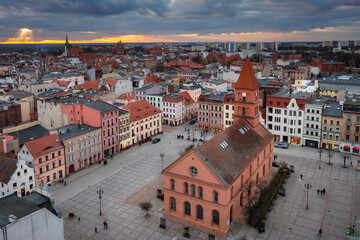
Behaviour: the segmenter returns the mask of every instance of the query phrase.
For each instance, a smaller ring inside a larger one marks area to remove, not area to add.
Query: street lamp
[[[105,192],[101,189],[97,190],[97,193],[99,197],[100,203],[100,217],[102,215],[101,208],[101,204],[102,194]]]
[[[309,189],[311,189],[312,185],[311,186],[308,182],[307,184],[304,184],[304,185],[307,190],[307,202],[306,209],[308,209],[308,203],[309,193]]]
[[[161,160],[161,169],[162,169],[161,173],[163,173],[163,159],[165,154],[163,153],[160,154]]]

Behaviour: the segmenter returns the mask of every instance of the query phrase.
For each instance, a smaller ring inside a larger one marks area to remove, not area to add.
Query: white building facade
[[[305,104],[304,129],[304,145],[316,148],[320,148],[321,144],[321,130],[322,116],[322,112],[323,100],[319,99],[311,99],[310,101]]]

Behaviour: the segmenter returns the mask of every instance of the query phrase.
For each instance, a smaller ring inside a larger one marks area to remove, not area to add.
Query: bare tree
[[[262,198],[266,194],[268,190],[267,185],[267,181],[265,180],[261,183],[260,184],[256,184],[255,182],[249,180],[244,184],[243,185],[243,191],[245,194],[245,198],[247,202],[245,206],[245,213],[247,217],[248,223],[249,224],[250,224],[252,219],[253,219],[255,210],[260,207],[263,200],[265,201],[266,200]]]
[[[189,151],[195,147],[195,145],[193,144],[190,145],[182,149],[179,154],[180,158],[182,156]]]
[[[147,212],[146,215],[146,216],[150,215],[148,213],[151,208],[153,207],[152,203],[148,202],[142,202],[138,205],[142,208],[141,209]]]

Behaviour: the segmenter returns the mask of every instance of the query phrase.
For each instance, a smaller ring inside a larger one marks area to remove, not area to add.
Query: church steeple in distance
[[[254,127],[260,123],[259,98],[259,84],[256,78],[249,58],[247,57],[245,61],[238,80],[235,85],[235,93],[234,114],[233,121],[235,122],[242,118],[246,118],[250,123]]]
[[[68,36],[66,32],[66,40],[65,45],[68,45],[69,44],[68,40]]]

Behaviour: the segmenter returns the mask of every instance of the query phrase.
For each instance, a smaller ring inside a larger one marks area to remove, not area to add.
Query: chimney
[[[9,222],[12,223],[17,221],[18,219],[18,217],[12,214],[10,215],[9,216]]]

